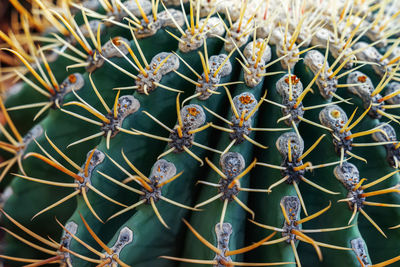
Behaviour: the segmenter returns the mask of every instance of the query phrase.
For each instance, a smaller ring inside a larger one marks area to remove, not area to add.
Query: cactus
[[[89,0],[80,2],[36,0],[26,2],[10,0],[14,12],[13,28],[8,32],[0,31],[1,53],[19,61],[18,65],[0,66],[0,80],[12,85],[4,91],[0,106],[5,123],[0,125],[0,162],[1,260],[7,266],[59,264],[63,266],[339,266],[385,266],[399,264],[400,216],[399,182],[400,154],[397,132],[400,122],[399,30],[400,8],[398,1],[229,0]]]

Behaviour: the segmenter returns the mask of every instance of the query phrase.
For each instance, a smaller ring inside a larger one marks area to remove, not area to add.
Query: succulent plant
[[[400,4],[394,0],[343,0],[339,1],[285,0],[89,0],[80,2],[39,0],[27,1],[9,0],[14,9],[12,28],[7,32],[0,31],[1,55],[8,55],[0,71],[2,85],[7,84],[0,105],[5,124],[0,124],[1,188],[0,199],[1,223],[0,256],[5,266],[58,264],[62,266],[295,266],[383,266],[399,264],[400,216],[400,144],[396,137],[400,122],[400,59],[399,40]],[[17,65],[8,65],[12,56],[19,61]]]

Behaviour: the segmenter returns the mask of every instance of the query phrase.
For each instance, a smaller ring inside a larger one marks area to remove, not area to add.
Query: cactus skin
[[[57,263],[64,266],[193,266],[197,263],[206,266],[261,266],[252,263],[307,266],[396,266],[400,259],[398,248],[400,219],[398,129],[400,122],[397,107],[400,103],[398,31],[400,7],[396,1],[325,1],[316,6],[314,1],[268,1],[253,0],[233,1],[150,1],[146,0],[63,2],[61,8],[48,1],[35,0],[31,8],[23,8],[18,1],[9,1],[20,14],[21,29],[18,35],[0,32],[0,37],[5,43],[5,50],[23,63],[14,70],[0,69],[1,77],[19,78],[0,105],[6,124],[0,128],[1,168],[0,199],[2,232],[0,259],[8,266],[20,266],[21,262],[42,264]],[[39,8],[47,18],[36,16]]]

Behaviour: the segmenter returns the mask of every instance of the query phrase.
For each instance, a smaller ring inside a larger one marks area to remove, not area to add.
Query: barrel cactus
[[[5,123],[0,125],[1,236],[0,257],[4,266],[39,266],[53,264],[64,266],[338,266],[398,266],[400,233],[400,144],[397,138],[400,121],[400,55],[399,44],[400,6],[397,0],[343,0],[339,1],[287,0],[147,0],[27,1],[9,0],[12,7],[12,26],[9,31],[0,31],[1,55],[7,55],[0,69],[3,92],[0,108]],[[13,66],[8,58],[13,58],[19,63]]]

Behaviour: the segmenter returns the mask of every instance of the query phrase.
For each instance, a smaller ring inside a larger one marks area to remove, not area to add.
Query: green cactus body
[[[59,264],[63,266],[260,266],[397,266],[400,259],[398,248],[400,217],[399,189],[400,145],[398,138],[400,95],[399,76],[399,4],[395,1],[277,1],[246,0],[236,1],[181,0],[65,1],[56,4],[47,0],[36,0],[28,5],[10,0],[16,11],[14,32],[0,32],[3,51],[21,62],[20,66],[0,68],[0,81],[15,79],[0,105],[5,122],[0,128],[1,226],[4,236],[0,240],[0,257],[6,266]]]

